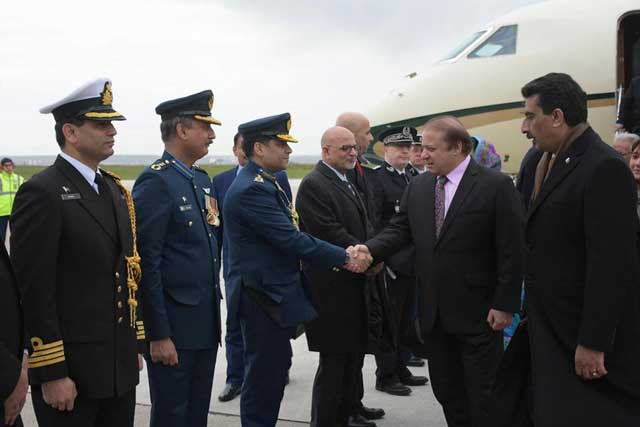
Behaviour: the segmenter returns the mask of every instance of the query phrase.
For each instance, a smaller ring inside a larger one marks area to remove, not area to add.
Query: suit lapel
[[[468,195],[471,193],[476,183],[475,176],[477,175],[479,166],[472,158],[462,178],[447,212],[445,218],[440,235],[436,242],[436,246],[442,241],[448,230],[455,219]],[[434,203],[430,206],[435,206],[435,184],[434,187]]]
[[[549,174],[538,195],[533,202],[528,213],[527,220],[532,217],[540,206],[546,199],[558,186],[579,164],[585,151],[589,145],[593,132],[592,128],[588,128],[583,134],[574,141],[566,152],[559,155],[555,161],[552,169]]]
[[[131,226],[128,214],[128,209],[123,209],[122,205],[123,201],[123,197],[120,189],[112,178],[105,174],[103,174],[105,181],[109,187],[112,195],[112,202],[119,234],[120,240],[121,256],[128,244],[126,243],[129,239],[128,237],[131,230]]]
[[[86,210],[88,214],[92,217],[109,237],[116,243],[118,239],[109,226],[109,216],[113,214],[109,210],[105,209],[101,199],[94,189],[90,186],[86,179],[68,162],[58,155],[54,165],[70,182],[77,190],[80,194],[82,198],[77,201],[80,206]]]
[[[316,165],[316,170],[322,174],[329,179],[334,186],[351,200],[356,206],[362,216],[366,219],[366,213],[365,208],[362,202],[357,194],[357,189],[354,184],[350,184],[354,192],[350,191],[345,182],[342,182],[338,176],[327,166],[321,161]]]
[[[429,173],[428,175],[424,175],[424,198],[419,192],[418,197],[423,208],[424,214],[421,216],[425,219],[423,230],[425,230],[425,239],[428,248],[432,249],[435,245],[435,187],[436,181],[435,176]]]

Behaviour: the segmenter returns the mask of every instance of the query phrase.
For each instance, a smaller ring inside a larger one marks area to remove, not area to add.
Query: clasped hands
[[[360,244],[354,246],[350,246],[346,249],[349,259],[344,268],[354,273],[363,273],[367,271],[372,263],[373,259],[369,250],[367,246]]]

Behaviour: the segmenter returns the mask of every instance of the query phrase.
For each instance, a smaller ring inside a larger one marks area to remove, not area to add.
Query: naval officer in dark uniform
[[[298,217],[291,202],[273,175],[277,172],[286,169],[291,149],[288,144],[298,142],[289,133],[291,122],[290,115],[286,113],[253,121],[239,126],[239,131],[244,139],[243,150],[250,161],[238,175],[228,190],[224,204],[225,232],[228,236],[229,257],[228,290],[228,316],[236,316],[239,320],[245,347],[245,374],[241,397],[241,418],[243,427],[276,426],[290,360],[289,339],[300,332],[299,325],[316,317],[317,312],[306,290],[300,268],[300,260],[325,268],[340,268],[346,265],[353,271],[360,272],[367,269],[371,260],[359,262],[349,256],[349,250],[322,241],[298,230]]]
[[[407,345],[410,329],[415,323],[416,294],[415,290],[416,282],[414,267],[415,250],[413,245],[409,245],[386,260],[385,277],[393,311],[398,343],[397,349],[376,355],[376,389],[394,395],[405,396],[411,393],[409,386],[419,386],[427,383],[427,378],[423,376],[414,376],[407,367],[411,354]],[[412,177],[409,167],[410,150],[416,138],[417,130],[411,126],[387,128],[379,135],[379,139],[384,145],[384,154],[385,162],[375,170],[375,179],[377,190],[374,194],[378,219],[376,223],[378,232],[388,225],[392,216],[398,212],[403,193]]]
[[[21,187],[16,196],[12,218],[11,257],[20,291],[30,346],[29,372],[34,410],[40,426],[133,426],[135,407],[135,389],[139,379],[138,353],[144,350],[145,333],[137,299],[140,269],[135,237],[135,214],[130,194],[116,176],[98,167],[99,163],[112,155],[116,131],[111,121],[126,119],[112,107],[113,94],[109,79],[98,79],[79,88],[64,99],[41,109],[41,113],[53,113],[57,141],[61,151],[54,164],[31,178]]]
[[[220,125],[219,121],[211,116],[214,94],[209,90],[185,97],[164,102],[155,108],[162,120],[160,127],[165,149],[162,157],[142,172],[136,181],[133,192],[138,214],[137,229],[144,274],[140,289],[144,297],[144,309],[148,314],[148,335],[150,350],[147,361],[152,406],[151,415],[151,427],[206,426],[218,345],[220,341],[220,311],[219,267],[215,229],[220,225],[215,201],[212,197],[211,182],[206,172],[195,165],[195,161],[205,156],[215,136],[211,125]]]

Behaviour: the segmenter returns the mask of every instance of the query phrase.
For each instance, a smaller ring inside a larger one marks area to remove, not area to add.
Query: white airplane
[[[494,143],[502,158],[502,171],[515,174],[530,143],[520,132],[523,102],[520,91],[522,86],[535,78],[551,72],[563,72],[572,76],[588,94],[589,122],[605,141],[611,142],[614,134],[619,92],[625,88],[632,76],[640,75],[640,0],[550,0],[517,9],[495,20],[485,28],[474,33],[448,55],[425,71],[408,74],[401,87],[393,91],[367,113],[371,121],[374,138],[387,126],[408,125],[419,128],[431,117],[443,114],[452,114],[460,119],[472,135],[479,135]],[[369,148],[369,156],[382,153],[381,143],[375,141]]]

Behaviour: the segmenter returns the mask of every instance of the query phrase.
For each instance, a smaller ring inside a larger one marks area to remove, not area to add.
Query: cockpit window
[[[463,51],[477,40],[484,34],[486,33],[486,29],[473,34],[467,38],[459,45],[445,57],[441,61],[446,61],[452,59],[456,57]]]
[[[517,29],[517,25],[509,25],[500,28],[492,35],[472,52],[468,56],[468,58],[483,58],[501,55],[516,54]]]

